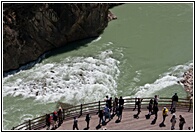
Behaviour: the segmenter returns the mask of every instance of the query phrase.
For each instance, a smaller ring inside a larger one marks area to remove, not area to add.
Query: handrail
[[[74,116],[78,116],[79,117],[82,115],[89,113],[97,113],[100,109],[104,107],[105,103],[105,101],[97,101],[99,102],[95,102],[83,104],[78,105],[66,108],[63,109],[63,120],[68,120]],[[44,115],[25,122],[19,125],[12,128],[12,130],[35,130],[40,129],[46,126],[46,122],[45,121],[46,115]],[[125,98],[124,101],[125,101],[125,105],[124,107],[125,109],[134,108],[135,98]],[[159,105],[170,105],[172,100],[170,99],[172,98],[162,97],[163,98],[159,99]],[[178,104],[176,105],[185,106],[187,106],[186,107],[190,105],[190,101],[186,99],[182,98],[179,98],[178,100]],[[147,97],[145,98],[141,98],[143,99],[142,104],[143,105],[148,105],[150,99],[154,99],[151,97]],[[145,106],[141,107],[144,108],[144,107]],[[50,115],[52,114],[51,112]]]

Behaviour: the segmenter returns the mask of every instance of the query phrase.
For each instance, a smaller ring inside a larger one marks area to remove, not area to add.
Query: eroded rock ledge
[[[180,81],[184,86],[185,91],[188,93],[189,93],[189,95],[193,94],[193,68],[191,68],[186,72],[185,72],[183,76],[184,78],[184,79]]]
[[[109,13],[109,8],[121,4],[93,3],[48,3],[50,4],[44,3],[3,3],[3,72],[16,69],[23,65],[27,63],[35,60],[41,55],[46,52],[59,47],[66,45],[71,42],[82,39],[99,36],[107,26],[109,20],[118,18],[110,12]]]

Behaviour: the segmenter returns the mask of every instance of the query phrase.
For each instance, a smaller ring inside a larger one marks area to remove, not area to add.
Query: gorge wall
[[[16,69],[25,64],[36,59],[45,52],[66,45],[71,42],[82,39],[99,36],[107,26],[109,20],[111,20],[111,13],[108,9],[112,6],[115,6],[115,4],[99,3],[44,3],[46,4],[41,3],[3,3],[3,72],[4,72]],[[110,17],[108,19],[108,12]],[[114,15],[114,19],[116,18]]]

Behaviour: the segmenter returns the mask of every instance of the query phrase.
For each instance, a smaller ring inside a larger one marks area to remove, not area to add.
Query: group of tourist
[[[58,127],[63,123],[63,112],[61,107],[58,108],[60,109],[56,112],[55,110],[52,114],[46,114],[46,122],[47,130],[51,129],[54,130]],[[52,125],[52,129],[51,127]]]
[[[122,113],[124,106],[124,98],[123,100],[122,96],[120,96],[119,100],[116,96],[115,99],[112,104],[112,97],[109,98],[107,95],[105,100],[106,102],[105,107],[101,110],[99,110],[98,114],[99,120],[99,124],[105,125],[106,121],[106,119],[109,119],[109,122],[113,117],[113,116],[117,115],[118,117],[117,121],[121,121],[122,117]]]
[[[99,126],[104,125],[112,119],[115,115],[118,117],[116,121],[116,122],[120,122],[122,120],[122,116],[124,107],[124,100],[121,95],[119,99],[116,96],[114,100],[112,100],[112,97],[108,98],[110,97],[106,96],[105,101],[105,106],[97,112],[99,119]],[[175,125],[177,122],[176,113],[175,115],[176,110],[176,106],[178,101],[178,96],[176,92],[172,97],[172,101],[170,109],[168,111],[167,107],[163,107],[162,112],[162,116],[163,120],[162,121],[159,125],[160,127],[164,127],[165,125],[165,123],[164,123],[169,111],[171,112],[172,116],[170,120],[171,124],[171,130],[173,130],[175,129]],[[55,110],[51,115],[47,114],[46,119],[46,123],[47,129],[50,129],[51,124],[52,125],[52,129],[55,129],[60,126],[63,122],[62,110],[60,107],[59,110],[56,112]],[[158,116],[158,110],[159,112],[158,104],[159,98],[157,94],[156,96],[155,94],[154,99],[150,99],[148,106],[148,114],[146,115],[146,119],[148,119],[153,115],[155,116],[151,124],[155,124]],[[135,107],[133,108],[133,112],[137,107],[137,114],[133,115],[133,117],[139,119],[139,115],[141,111],[141,107],[143,99],[139,98],[135,98]],[[179,115],[179,129],[182,130],[183,130],[183,125],[186,123],[185,120],[182,116],[183,115]],[[73,126],[73,130],[77,129],[78,130],[79,130],[78,125],[78,121],[76,117],[74,117]],[[85,118],[86,124],[87,122],[87,128],[85,129],[89,129],[89,125],[91,117],[89,113],[88,113]],[[191,100],[190,102],[190,106],[188,111],[190,111],[191,107]],[[57,118],[59,119],[57,124]],[[107,118],[109,120],[106,122]]]
[[[160,127],[164,127],[166,126],[164,122],[165,122],[166,117],[168,116],[168,112],[170,111],[172,115],[172,117],[170,121],[171,123],[171,130],[174,130],[175,129],[175,125],[177,121],[175,120],[177,119],[175,114],[176,110],[176,105],[178,101],[178,96],[176,92],[172,97],[172,101],[171,106],[169,111],[167,108],[168,107],[163,107],[162,111],[162,115],[163,119],[161,123],[159,125]],[[157,95],[155,95],[154,100],[152,99],[150,100],[148,108],[149,109],[149,113],[150,114],[146,115],[146,117],[148,120],[153,113],[155,116],[155,117],[151,124],[155,124],[157,119],[157,114],[159,110],[158,107],[158,99],[159,99]],[[186,123],[184,118],[181,116],[183,115],[179,115],[179,129],[182,130],[183,130],[183,125]],[[189,110],[190,112],[190,107]]]

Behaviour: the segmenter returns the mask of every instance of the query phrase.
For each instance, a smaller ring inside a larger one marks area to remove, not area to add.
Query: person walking
[[[77,130],[79,130],[78,125],[78,121],[76,117],[74,117],[73,128],[74,131],[76,127]]]
[[[180,117],[179,122],[180,120],[179,125],[179,130],[183,130],[183,127],[185,123],[186,123],[184,117],[183,119],[182,115],[178,116]]]
[[[174,130],[175,129],[176,119],[175,115],[174,113],[170,121],[172,125],[171,126],[171,130]]]
[[[90,114],[87,114],[86,117],[85,121],[87,122],[87,128],[89,128],[90,118],[91,118]]]
[[[146,118],[146,119],[150,119],[150,117],[153,112],[153,100],[152,98],[149,102],[149,106],[148,104],[147,108],[149,112],[146,116],[145,114]]]
[[[99,118],[99,125],[104,122],[103,115],[104,110],[103,112],[103,110],[99,110],[98,116]]]
[[[116,114],[118,117],[117,121],[121,121],[122,120],[122,116],[123,106],[121,105],[119,105],[116,110]]]
[[[138,107],[138,111],[137,115],[138,117],[141,111],[141,103],[143,99],[138,98],[138,104],[137,102]]]
[[[158,107],[156,103],[153,108],[153,112],[155,116],[154,121],[156,122],[158,115],[159,108]]]
[[[141,111],[141,103],[143,99],[137,98],[137,100],[135,100],[135,108],[132,110],[135,110],[137,104],[138,113],[134,115],[134,118],[139,118],[139,115]]]
[[[165,126],[164,121],[165,123],[165,120],[168,115],[167,112],[168,114],[168,110],[165,106],[162,111],[163,120],[161,124],[160,123],[160,127]]]

